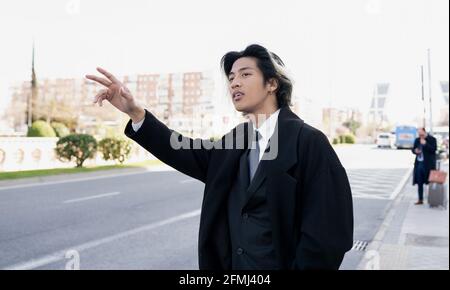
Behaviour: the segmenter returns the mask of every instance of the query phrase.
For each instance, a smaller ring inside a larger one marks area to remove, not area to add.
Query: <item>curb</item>
[[[132,168],[114,169],[102,170],[91,172],[87,172],[64,174],[49,175],[37,177],[22,178],[0,181],[0,191],[17,188],[28,187],[43,185],[49,185],[53,184],[75,182],[95,179],[108,178],[119,176],[139,174],[158,171],[169,171],[174,169],[166,165],[153,166]]]
[[[367,251],[360,262],[356,268],[356,270],[367,270],[367,266],[368,262],[366,256],[372,251],[379,251],[386,232],[390,225],[396,213],[397,207],[404,195],[404,192],[401,194],[406,184],[410,179],[412,175],[413,168],[410,168],[394,191],[391,195],[393,200],[386,208],[384,212],[386,213],[383,221],[380,225],[372,241],[368,245],[366,249]]]

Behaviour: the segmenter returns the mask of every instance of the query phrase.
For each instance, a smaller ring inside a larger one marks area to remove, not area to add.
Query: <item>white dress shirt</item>
[[[136,123],[133,123],[132,121],[132,127],[135,132],[137,132],[142,125],[145,119],[145,116],[140,122]]]
[[[268,144],[268,142],[275,130],[278,119],[278,114],[279,116],[280,109],[277,110],[277,111],[273,113],[257,128],[254,127],[254,130],[257,130],[260,134],[261,137],[258,141],[259,146],[260,150],[259,155],[259,161],[261,161],[263,155]]]
[[[273,134],[278,120],[278,117],[280,110],[279,108],[277,111],[273,113],[261,124],[259,128],[257,128],[258,132],[260,133],[261,137],[258,141],[259,146],[260,150],[259,156],[259,160],[260,162],[267,146],[269,140]],[[132,127],[135,132],[139,130],[143,123],[145,119],[145,116],[140,122],[136,123],[132,123]]]

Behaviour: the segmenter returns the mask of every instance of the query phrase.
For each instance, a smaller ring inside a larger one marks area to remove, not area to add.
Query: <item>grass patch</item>
[[[20,171],[4,172],[0,173],[0,180],[4,180],[25,178],[47,176],[51,175],[68,174],[101,171],[115,169],[133,168],[146,167],[156,165],[162,165],[163,163],[158,160],[150,160],[147,161],[132,163],[121,165],[109,165],[89,167],[77,168],[60,168],[50,169],[28,170]]]

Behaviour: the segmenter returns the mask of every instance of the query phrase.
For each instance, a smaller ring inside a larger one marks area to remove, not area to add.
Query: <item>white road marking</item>
[[[385,197],[374,194],[356,193],[355,193],[351,196],[354,198],[371,199],[389,200],[389,197]]]
[[[152,230],[159,227],[171,224],[176,222],[194,217],[199,215],[201,211],[200,209],[197,210],[178,215],[161,221],[148,224],[137,228],[113,235],[103,238],[95,240],[72,247],[38,258],[6,267],[5,266],[4,270],[25,270],[34,269],[46,265],[60,261],[65,259],[65,255],[68,251],[73,250],[80,252],[86,250],[112,242],[120,239],[125,238],[147,231]]]
[[[409,168],[409,169],[405,174],[400,182],[399,182],[397,186],[390,196],[389,199],[394,200],[401,191],[408,180],[413,170],[413,168]]]
[[[84,201],[94,199],[106,197],[113,196],[120,194],[120,192],[110,192],[112,193],[108,193],[96,195],[80,198],[68,200],[67,200],[62,203],[71,203]]]

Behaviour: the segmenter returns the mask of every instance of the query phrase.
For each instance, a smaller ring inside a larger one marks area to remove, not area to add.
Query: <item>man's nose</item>
[[[236,79],[234,79],[231,84],[231,88],[234,90],[236,88],[241,87],[241,85],[239,81],[236,81]]]

